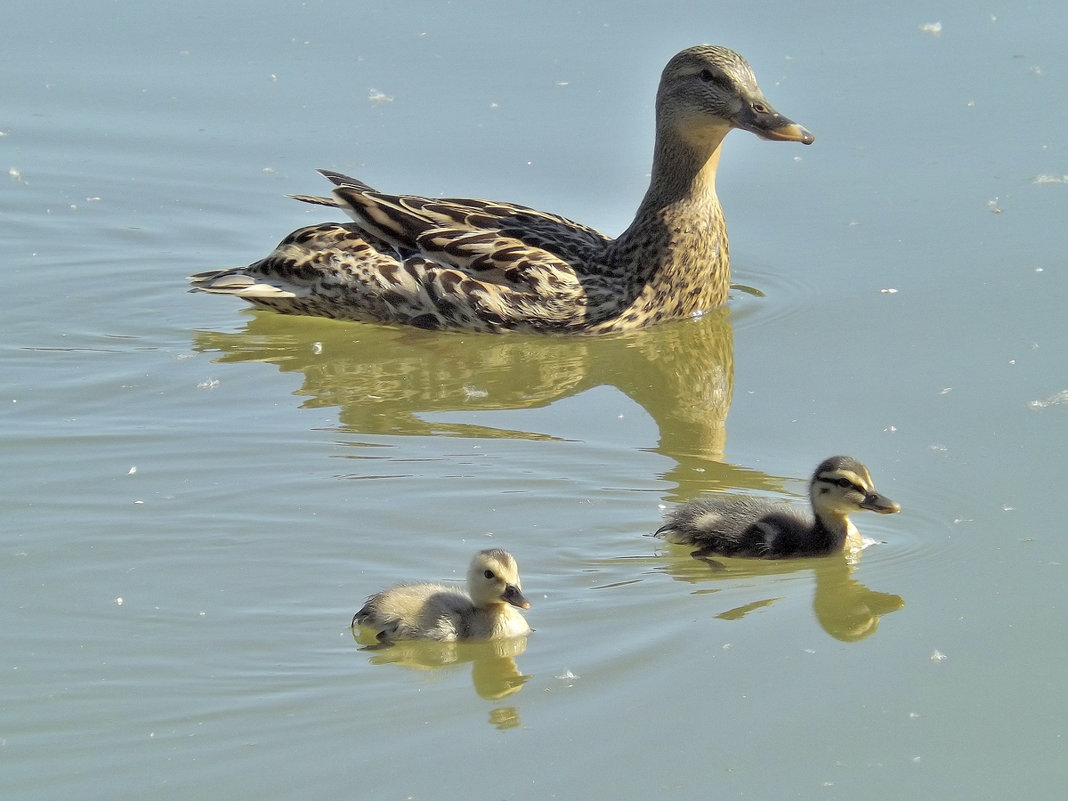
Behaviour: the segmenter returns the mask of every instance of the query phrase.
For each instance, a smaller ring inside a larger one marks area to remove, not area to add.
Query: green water
[[[97,3],[4,6],[5,103],[0,146],[9,170],[3,208],[2,424],[3,795],[17,798],[966,798],[1058,798],[1065,787],[1065,541],[1053,504],[1064,481],[1066,168],[1064,12],[1056,3],[934,10],[917,3],[881,10],[676,3],[627,12],[608,3],[391,8],[276,2],[156,9]],[[670,54],[699,40],[730,45],[748,56],[771,102],[818,136],[810,149],[730,135],[719,176],[739,286],[728,311],[625,336],[593,339],[443,335],[253,313],[233,299],[186,294],[185,274],[262,257],[289,230],[324,217],[283,197],[324,190],[316,166],[348,171],[390,190],[500,198],[556,211],[616,234],[626,225],[647,180],[656,74]],[[835,452],[858,456],[902,514],[855,518],[872,545],[855,564],[839,558],[711,567],[648,535],[668,505],[711,491],[745,491],[802,503],[814,464]],[[534,633],[520,644],[361,650],[347,626],[365,596],[400,579],[460,580],[475,549],[504,546],[518,557]]]

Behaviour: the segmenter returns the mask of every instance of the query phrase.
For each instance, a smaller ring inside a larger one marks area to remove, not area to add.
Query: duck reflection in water
[[[798,586],[794,581],[782,582],[810,572],[815,582],[812,607],[820,627],[835,639],[846,642],[860,641],[876,633],[882,617],[903,608],[905,601],[901,596],[873,590],[858,581],[854,575],[857,565],[856,560],[837,553],[829,557],[774,561],[729,558],[713,560],[671,560],[657,566],[657,570],[668,574],[675,580],[702,587],[694,591],[695,595],[731,598],[713,616],[724,621],[737,621],[784,601],[783,591]],[[734,602],[740,592],[757,597],[740,604]],[[716,582],[716,587],[706,589],[701,586]],[[765,594],[773,585],[774,595]]]
[[[394,665],[420,671],[450,670],[467,663],[471,663],[471,679],[475,692],[486,700],[499,700],[517,694],[531,677],[521,672],[515,659],[527,650],[527,636],[506,639],[465,642],[444,642],[420,640],[400,640],[384,645],[365,631],[354,627],[353,634],[361,652],[369,653],[372,665]],[[509,718],[517,719],[519,713],[513,709],[509,715],[501,713],[495,725],[505,729],[504,721]]]
[[[332,321],[248,311],[245,329],[236,333],[198,332],[192,345],[197,352],[214,353],[218,363],[261,362],[275,365],[282,373],[302,373],[304,383],[295,394],[304,398],[304,408],[337,407],[341,430],[349,433],[400,436],[451,436],[490,439],[552,440],[552,435],[540,431],[493,428],[482,415],[477,421],[452,422],[441,419],[443,414],[543,408],[601,386],[613,386],[643,408],[656,424],[660,435],[655,450],[675,462],[663,477],[679,487],[667,497],[678,501],[708,487],[710,476],[729,485],[745,479],[766,492],[782,489],[781,482],[723,462],[727,418],[733,395],[733,332],[727,309],[717,309],[697,319],[665,324],[624,334],[596,337],[466,335]]]

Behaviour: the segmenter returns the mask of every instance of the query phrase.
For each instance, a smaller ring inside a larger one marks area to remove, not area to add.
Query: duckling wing
[[[762,499],[745,497],[739,498],[703,497],[680,506],[669,512],[665,524],[654,534],[666,538],[669,542],[699,546],[701,555],[716,554],[727,556],[766,557],[774,552],[780,528],[787,522],[796,525],[791,514]]]
[[[468,595],[457,588],[444,585],[422,583],[400,585],[371,596],[355,616],[353,622],[375,631],[380,640],[405,639],[425,639],[443,641],[453,641],[465,637],[464,620],[472,615],[474,608]]]
[[[789,508],[778,508],[765,514],[751,524],[746,533],[746,539],[752,550],[752,555],[770,559],[808,554],[813,555],[822,551],[813,537],[813,521],[811,517]]]

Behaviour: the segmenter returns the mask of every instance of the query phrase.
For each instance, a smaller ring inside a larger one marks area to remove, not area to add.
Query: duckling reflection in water
[[[389,665],[416,671],[451,671],[469,663],[471,680],[475,692],[484,699],[499,700],[518,693],[532,676],[521,671],[516,659],[525,652],[527,644],[527,636],[457,642],[411,639],[385,642],[375,639],[373,629],[362,629],[357,627],[352,630],[360,651],[369,654],[369,664],[379,666]]]
[[[531,630],[524,617],[515,608],[528,609],[531,605],[523,595],[516,561],[512,555],[502,549],[488,549],[475,554],[467,574],[468,592],[454,586],[434,583],[402,584],[371,596],[353,618],[352,625],[376,630],[379,642],[387,642],[398,639],[420,639],[446,642],[516,637],[528,634]]]
[[[853,512],[868,510],[882,514],[897,513],[900,505],[877,492],[867,468],[856,459],[846,456],[835,456],[825,460],[815,469],[810,482],[811,515],[759,498],[700,497],[669,512],[665,524],[653,534],[672,543],[699,546],[692,555],[698,559],[714,555],[776,559],[782,558],[826,555],[845,550],[858,550],[863,546],[860,534],[848,517]]]

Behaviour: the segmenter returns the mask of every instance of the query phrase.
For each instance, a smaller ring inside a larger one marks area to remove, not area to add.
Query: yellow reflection
[[[820,625],[830,636],[843,641],[859,641],[875,633],[883,616],[902,608],[905,603],[901,596],[871,590],[852,576],[858,561],[856,556],[836,555],[807,559],[773,560],[727,558],[669,558],[662,570],[677,580],[697,585],[749,578],[782,576],[811,570],[815,580],[813,610]],[[717,618],[725,620],[740,620],[752,612],[769,607],[782,598],[780,583],[769,583],[768,587],[779,591],[774,595],[714,613]],[[686,546],[667,546],[675,557],[687,551]],[[710,594],[718,592],[721,587],[695,589],[695,594]]]
[[[526,650],[527,637],[471,642],[442,642],[418,640],[401,640],[384,643],[379,642],[371,631],[357,627],[352,630],[360,652],[370,654],[370,663],[376,665],[392,664],[415,670],[437,670],[470,662],[473,687],[479,696],[488,700],[498,700],[518,693],[531,676],[522,674],[515,659]],[[518,721],[518,711],[514,709],[511,718]]]
[[[496,335],[435,332],[248,311],[245,329],[233,334],[198,332],[192,347],[201,352],[218,352],[217,362],[258,361],[275,365],[280,371],[303,373],[304,407],[338,407],[341,427],[349,432],[398,435],[456,435],[489,438],[548,439],[544,432],[499,429],[477,424],[445,424],[424,418],[436,412],[537,408],[601,385],[615,386],[645,409],[660,430],[657,451],[677,463],[665,477],[679,488],[670,500],[692,497],[698,491],[723,486],[777,487],[758,473],[748,472],[741,483],[735,481],[737,469],[722,463],[726,439],[726,421],[733,394],[733,333],[726,307],[700,317],[611,336]]]

